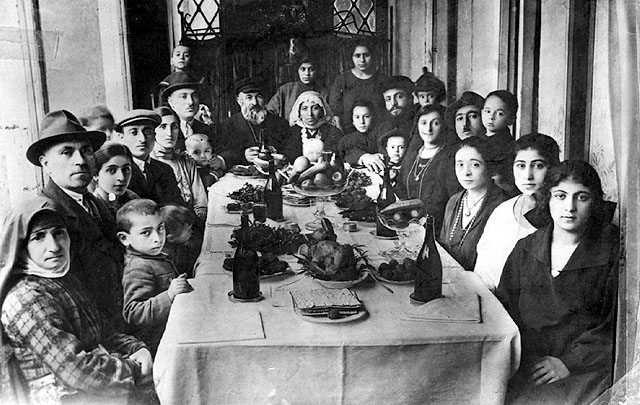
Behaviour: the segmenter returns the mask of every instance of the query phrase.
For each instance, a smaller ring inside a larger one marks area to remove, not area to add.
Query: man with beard
[[[115,221],[107,207],[88,191],[95,165],[93,154],[105,141],[105,133],[98,131],[87,131],[70,112],[63,110],[50,112],[43,119],[39,134],[41,138],[29,147],[26,154],[28,161],[41,168],[50,177],[40,194],[53,201],[52,206],[64,216],[71,242],[70,271],[83,284],[91,299],[110,322],[115,329],[121,332],[124,330],[123,305],[122,275],[124,250],[116,236]]]
[[[209,137],[213,147],[215,147],[214,131],[212,127],[196,119],[195,116],[198,113],[200,101],[198,90],[201,83],[194,78],[191,74],[186,71],[176,71],[167,76],[160,84],[163,89],[162,96],[178,117],[180,121],[180,131],[175,148],[184,151],[185,147],[184,140],[194,134],[204,134]]]
[[[282,150],[286,144],[289,134],[289,127],[288,122],[281,118],[267,112],[265,105],[264,93],[261,84],[253,78],[245,78],[236,83],[234,90],[241,111],[233,115],[222,123],[222,133],[229,147],[219,155],[224,159],[227,168],[237,164],[250,165],[258,154],[263,143],[273,150]]]
[[[472,136],[476,136],[482,138],[486,138],[485,134],[486,130],[482,122],[481,112],[484,105],[484,98],[475,92],[467,91],[462,94],[460,98],[448,106],[445,113],[447,126],[451,129],[455,128],[455,132],[460,139],[465,139]]]
[[[387,133],[393,130],[399,130],[405,134],[410,134],[413,126],[413,119],[415,114],[415,110],[412,93],[414,89],[414,83],[407,76],[393,76],[381,85],[381,90],[385,102],[386,112],[377,123],[369,135],[375,137],[376,141],[376,150],[370,150],[365,153],[359,158],[358,163],[365,166],[370,170],[378,173],[384,170],[383,152],[383,148],[380,144],[380,139]],[[409,139],[407,139],[405,144],[410,144]]]

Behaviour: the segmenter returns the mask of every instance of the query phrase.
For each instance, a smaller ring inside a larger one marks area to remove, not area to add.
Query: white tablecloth
[[[322,288],[316,281],[301,275],[261,280],[261,290],[267,299],[256,303],[232,303],[226,295],[232,287],[232,276],[221,268],[224,255],[233,252],[227,243],[233,227],[226,224],[239,225],[239,215],[225,213],[222,207],[227,201],[226,194],[240,187],[246,180],[228,174],[210,189],[209,215],[203,248],[193,284],[195,291],[176,297],[154,364],[154,377],[158,394],[163,404],[201,403],[208,404],[290,403],[294,404],[453,403],[487,404],[502,403],[508,378],[519,364],[519,336],[517,328],[497,300],[479,281],[475,274],[463,271],[444,250],[440,251],[447,283],[442,286],[444,295],[478,294],[481,298],[482,323],[442,323],[403,320],[401,314],[414,306],[408,301],[413,285],[390,285],[393,294],[369,279],[354,288],[370,314],[368,318],[357,322],[338,324],[311,323],[295,314],[290,299],[284,300],[284,306],[276,306],[269,292],[284,284],[284,290]],[[357,233],[338,232],[338,241],[364,244],[372,256],[393,246],[393,241],[377,240],[369,232],[372,228],[363,228]],[[298,220],[301,226],[313,219],[312,208],[284,207],[286,220]],[[328,203],[327,211],[337,230],[341,230],[342,221],[333,203]]]

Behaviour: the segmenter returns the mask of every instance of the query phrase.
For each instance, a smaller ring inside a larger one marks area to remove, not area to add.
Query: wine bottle
[[[442,265],[440,256],[436,246],[434,224],[434,218],[428,215],[426,218],[424,243],[417,257],[417,265],[414,292],[410,297],[416,301],[423,302],[427,302],[442,296]]]
[[[260,275],[259,263],[259,259],[256,251],[251,247],[250,242],[251,237],[250,232],[248,214],[245,210],[241,216],[241,225],[240,234],[238,238],[238,246],[235,253],[232,267],[233,285],[233,294],[236,299],[254,299],[260,296],[259,273]]]
[[[278,220],[283,218],[283,206],[282,191],[276,175],[275,164],[273,160],[269,160],[269,175],[263,192],[264,198],[267,208],[267,218]]]
[[[390,168],[387,164],[385,166],[383,177],[383,182],[380,187],[380,193],[376,202],[376,235],[383,237],[392,237],[396,236],[396,232],[386,227],[380,222],[379,215],[380,211],[398,200],[392,189],[390,177]]]

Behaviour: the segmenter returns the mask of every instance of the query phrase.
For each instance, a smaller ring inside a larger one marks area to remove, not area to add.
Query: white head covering
[[[315,91],[306,91],[298,96],[292,108],[289,119],[290,126],[298,125],[303,128],[316,129],[325,123],[331,123],[333,118],[333,114],[331,109],[321,94]],[[319,119],[317,123],[312,126],[309,126],[304,123],[300,116],[300,107],[304,102],[309,102],[313,104],[318,104],[324,109],[324,116]]]

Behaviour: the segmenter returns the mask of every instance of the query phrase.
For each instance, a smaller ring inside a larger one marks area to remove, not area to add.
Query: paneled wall
[[[432,47],[433,39],[432,35],[433,29],[433,0],[403,0],[401,1],[389,2],[394,14],[393,23],[393,35],[394,41],[392,45],[392,73],[407,76],[415,81],[422,73],[422,68],[426,66],[429,71],[433,71]]]

